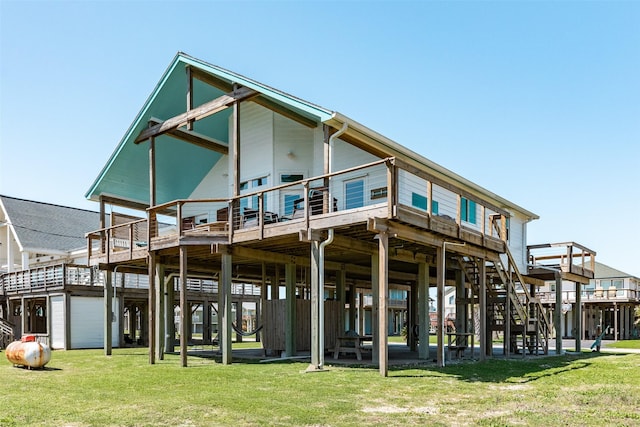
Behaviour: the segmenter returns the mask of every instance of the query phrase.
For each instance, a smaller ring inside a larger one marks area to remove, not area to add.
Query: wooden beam
[[[318,126],[318,122],[281,105],[263,95],[260,95],[252,99],[253,102],[305,126],[311,128],[315,128]],[[195,68],[191,68],[191,76],[211,86],[226,92],[230,92],[232,89],[232,84],[212,75]]]
[[[152,137],[161,135],[169,131],[185,125],[192,120],[199,120],[214,114],[231,106],[235,103],[245,100],[258,95],[258,92],[248,88],[243,87],[230,92],[191,110],[173,117],[159,124],[150,127],[142,131],[135,141],[136,144],[144,141]]]
[[[187,79],[187,91],[186,100],[187,104],[186,106],[186,110],[189,111],[193,109],[193,83],[192,68],[189,66],[186,67]],[[187,130],[192,132],[193,128],[193,118],[187,122]]]
[[[229,92],[232,91],[233,87],[232,83],[227,82],[217,77],[207,73],[197,68],[191,68],[191,76],[196,79],[225,92]]]
[[[290,263],[301,266],[310,267],[311,264],[308,258],[299,257],[273,252],[239,246],[228,246],[224,244],[217,244],[214,252],[220,253],[227,248],[230,253],[235,257],[252,259],[258,261],[263,261],[269,263],[285,264]],[[344,268],[347,272],[358,275],[367,276],[370,274],[370,267],[353,264],[348,264],[332,261],[325,260],[325,268],[328,270],[340,270]],[[415,274],[393,271],[389,271],[390,280],[406,284],[406,282],[413,282],[417,279]]]
[[[392,222],[379,218],[370,218],[368,224],[368,230],[373,232],[378,231],[388,231],[390,235],[394,235],[399,239],[423,245],[434,247],[442,246],[443,240],[430,233],[426,233],[422,231],[406,225]],[[489,251],[485,249],[476,247],[470,244],[463,246],[457,246],[450,251],[461,254],[471,256],[487,258],[493,255],[495,256],[496,252]]]
[[[229,151],[229,147],[227,143],[218,140],[193,131],[177,128],[167,132],[167,134],[175,138],[201,147],[213,151],[227,155]],[[154,118],[152,118],[148,121],[154,125],[161,124],[161,120]]]
[[[312,129],[318,127],[318,122],[281,105],[264,96],[263,94],[252,99],[253,102],[279,114],[283,116],[307,127]]]

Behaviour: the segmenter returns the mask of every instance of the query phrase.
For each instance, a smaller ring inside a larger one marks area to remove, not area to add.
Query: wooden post
[[[165,310],[165,334],[164,338],[165,342],[164,346],[165,352],[169,352],[173,353],[175,350],[175,332],[174,309],[174,282],[172,277],[165,280],[164,288],[165,296],[164,300]]]
[[[406,324],[407,342],[409,349],[413,352],[417,351],[417,340],[414,333],[414,325],[417,325],[418,305],[418,286],[417,282],[415,285],[411,286],[410,290],[408,294],[408,315]]]
[[[156,345],[155,340],[155,271],[156,254],[151,250],[152,245],[150,240],[156,235],[152,230],[155,226],[155,213],[148,211],[147,228],[148,267],[148,279],[149,283],[148,298],[148,333],[149,355],[149,364],[155,364],[155,349]],[[155,159],[156,155],[155,150],[155,137],[150,137],[149,154],[149,207],[155,206],[156,202],[156,180]]]
[[[380,270],[379,263],[380,257],[378,253],[371,255],[371,284],[372,292],[371,315],[372,348],[372,364],[379,364],[380,358],[379,350],[380,348],[380,338],[381,332],[379,327],[380,323],[379,320],[380,280],[379,276]]]
[[[583,333],[582,316],[582,308],[581,287],[581,283],[575,281],[575,291],[576,295],[575,302],[575,352],[581,352],[581,342]]]
[[[233,179],[233,195],[236,196],[240,195],[240,119],[240,101],[233,103],[232,133],[233,157],[233,169],[232,173]],[[238,86],[234,84],[234,91],[237,90]]]
[[[357,289],[355,282],[349,285],[349,302],[348,300],[349,306],[349,330],[356,331],[358,330],[356,323],[356,312],[357,314],[356,297]]]
[[[503,349],[503,353],[506,358],[510,357],[511,349],[511,342],[512,344],[511,335],[511,312],[512,308],[511,299],[511,295],[513,291],[513,284],[511,278],[511,267],[509,261],[508,266],[508,270],[506,276],[507,278],[505,286],[506,290],[505,308],[504,317],[504,325]]]
[[[271,279],[271,300],[278,300],[279,298],[280,277],[279,270],[279,265],[275,263],[274,268],[274,274]]]
[[[203,344],[209,344],[212,342],[211,313],[211,301],[204,299],[202,306],[202,314],[203,322],[202,320],[203,330]]]
[[[180,324],[180,351],[181,367],[187,367],[187,340],[188,317],[191,313],[187,303],[187,296],[186,294],[187,290],[188,264],[187,266],[188,255],[186,246],[180,246]]]
[[[155,354],[156,359],[160,360],[164,360],[164,327],[165,323],[164,298],[164,288],[163,290],[165,272],[163,263],[156,263],[155,286],[156,290],[155,301],[155,313],[156,311],[155,320],[156,324],[155,329],[156,334],[155,341],[156,345]]]
[[[455,270],[456,297],[455,308],[456,314],[455,323],[456,331],[466,333],[467,331],[467,298],[463,270]]]
[[[285,352],[288,357],[296,355],[296,301],[295,264],[285,264],[285,271],[286,297],[286,313],[285,336]]]
[[[113,293],[112,272],[109,270],[105,270],[104,300],[104,352],[105,356],[110,356],[112,353],[112,322],[113,304],[112,306]],[[67,316],[67,322],[70,320]],[[23,310],[24,312],[24,305]]]
[[[267,289],[267,276],[266,263],[262,261],[261,270],[261,297],[259,305],[259,313],[258,317],[259,325],[264,325],[264,309],[267,303],[268,298]],[[261,332],[256,332],[256,340],[257,342],[261,340]]]
[[[222,352],[222,363],[226,365],[232,363],[232,297],[231,293],[232,277],[232,257],[227,248],[222,254],[221,265],[222,263],[221,279],[218,287],[219,291],[219,319],[221,316],[220,325],[220,348]]]
[[[187,91],[186,102],[187,102],[186,109],[188,113],[193,107],[193,81],[192,70],[190,66],[186,66],[187,80]],[[192,131],[193,127],[194,119],[187,121],[187,130]]]
[[[486,267],[484,258],[479,258],[478,263],[479,293],[478,297],[479,301],[479,307],[480,329],[479,333],[480,349],[480,360],[484,361],[492,344],[491,341],[491,334],[488,330],[488,324],[487,320],[488,316],[486,280]]]
[[[155,340],[156,336],[155,331],[155,293],[156,259],[156,254],[150,250],[148,253],[148,279],[149,283],[148,298],[148,335],[147,333],[149,348],[149,364],[155,364],[155,355],[156,344]]]
[[[242,329],[242,312],[243,308],[242,307],[243,303],[242,299],[239,299],[236,303],[236,316],[235,321],[238,329]],[[242,342],[242,335],[238,332],[236,330],[236,342],[238,343]]]
[[[345,315],[346,293],[345,289],[346,275],[346,271],[343,269],[336,271],[336,298],[339,302],[340,306],[338,324],[338,334],[345,334]]]
[[[617,302],[613,302],[613,309],[614,329],[614,341],[618,341],[618,314],[619,310],[618,309]]]
[[[562,278],[560,272],[555,272],[556,291],[555,296],[554,319],[554,326],[556,334],[556,354],[562,354],[562,317],[561,319],[562,311]]]
[[[378,328],[380,332],[378,341],[379,349],[379,371],[382,377],[388,377],[388,296],[389,292],[388,277],[388,232],[382,232],[378,234],[379,248],[379,271],[378,278],[379,292],[378,290],[379,300],[378,308],[379,310],[379,324]]]
[[[443,247],[438,246],[436,249],[437,283],[437,316],[438,320],[437,333],[437,367],[445,367],[445,351],[444,347],[445,339],[444,292],[445,294],[446,264]]]
[[[311,371],[321,369],[321,358],[320,339],[320,324],[319,313],[320,315],[319,304],[323,301],[320,294],[319,271],[319,257],[320,253],[318,241],[311,241],[311,327],[311,364],[308,369]]]
[[[424,360],[429,359],[429,332],[430,326],[429,303],[429,266],[425,261],[418,264],[418,311],[419,324],[418,328],[419,336],[418,358]]]

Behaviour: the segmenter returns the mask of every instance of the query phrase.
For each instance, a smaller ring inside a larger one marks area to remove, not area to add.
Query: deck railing
[[[106,255],[108,264],[110,253],[128,251],[131,255],[137,249],[145,249],[148,242],[158,238],[206,233],[234,243],[234,235],[245,230],[257,230],[260,240],[265,234],[265,229],[281,223],[294,221],[300,224],[300,229],[307,229],[311,220],[332,215],[380,208],[376,215],[396,218],[400,209],[417,218],[437,218],[443,226],[438,231],[457,230],[466,232],[455,235],[461,238],[476,236],[472,243],[482,242],[485,235],[506,241],[506,232],[497,235],[491,225],[491,218],[497,215],[504,219],[508,216],[507,212],[469,192],[396,158],[387,158],[336,172],[272,186],[258,179],[255,184],[266,188],[250,191],[251,187],[243,190],[241,195],[229,198],[193,199],[180,199],[147,208],[147,217],[101,229],[87,234],[90,257],[95,254]],[[146,241],[133,238],[142,234],[142,230],[146,231]],[[361,220],[360,216],[352,215],[355,220]]]
[[[62,289],[67,285],[92,286],[103,287],[105,282],[104,272],[90,267],[71,264],[59,264],[50,266],[3,274],[0,278],[0,294],[26,294],[36,292],[43,292]],[[147,274],[125,273],[115,272],[112,282],[116,288],[137,289],[149,289],[149,284]],[[218,283],[216,279],[193,278],[187,278],[187,291],[218,294]],[[250,283],[233,283],[232,288],[232,294],[236,295],[255,296],[260,296],[260,287]],[[179,280],[175,277],[174,284],[174,290],[179,292]]]
[[[593,278],[595,267],[595,257],[596,253],[582,245],[572,242],[564,242],[560,243],[552,243],[533,245],[527,246],[527,257],[530,269],[534,269],[538,267],[560,270],[566,273],[572,273],[581,276]]]
[[[638,290],[627,288],[610,288],[606,290],[600,289],[585,289],[581,291],[581,302],[640,302],[640,291]],[[543,291],[537,293],[537,297],[539,297],[542,303],[555,303],[556,297],[555,291]],[[576,301],[576,291],[562,291],[562,301],[565,302],[572,303]]]
[[[97,277],[98,272],[87,267],[71,264],[57,264],[55,265],[39,267],[4,274],[0,277],[0,281],[2,288],[5,293],[28,293],[38,291],[45,291],[63,288],[65,284],[90,286],[95,284],[94,282]]]

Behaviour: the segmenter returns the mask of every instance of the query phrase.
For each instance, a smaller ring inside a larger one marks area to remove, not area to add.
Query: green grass
[[[624,340],[613,342],[607,342],[606,347],[620,348],[627,349],[640,349],[640,339],[634,339],[632,340]]]
[[[12,367],[4,356],[0,357],[0,374],[3,390],[0,394],[0,425],[85,426],[115,425],[248,426],[320,426],[481,425],[491,426],[514,425],[640,425],[640,386],[640,355],[586,353],[527,360],[492,360],[480,363],[465,363],[442,368],[414,366],[390,369],[389,378],[382,378],[375,368],[329,366],[328,372],[303,374],[307,363],[278,363],[264,364],[246,361],[224,366],[212,359],[189,357],[189,368],[179,367],[179,356],[169,355],[154,365],[149,365],[146,349],[114,349],[113,356],[105,357],[100,350],[55,351],[46,370],[29,370]]]

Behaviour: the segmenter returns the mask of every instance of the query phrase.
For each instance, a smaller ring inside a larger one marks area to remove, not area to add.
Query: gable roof
[[[5,218],[13,232],[21,251],[55,253],[66,252],[86,247],[85,233],[99,228],[99,213],[81,209],[16,198],[0,195],[0,209],[4,211]]]
[[[607,265],[595,261],[594,279],[620,278],[635,277],[632,275],[613,268]]]
[[[219,83],[216,87],[194,78],[194,105],[198,105],[224,95],[224,89],[236,84],[256,91],[264,101],[318,124],[322,123],[337,129],[348,123],[348,129],[340,138],[382,157],[396,156],[432,174],[445,182],[456,185],[481,198],[490,200],[497,206],[513,212],[517,212],[528,220],[539,219],[537,215],[466,179],[374,131],[342,114],[306,101],[241,75],[182,53],[178,52],[100,173],[85,195],[89,199],[97,201],[100,195],[113,195],[114,188],[118,189],[117,197],[148,204],[149,196],[148,157],[147,150],[135,146],[135,139],[154,117],[165,120],[185,112],[185,68],[189,67]],[[163,176],[157,176],[157,204],[188,197],[192,189],[200,182],[222,155],[191,144],[176,141],[172,144],[162,144],[163,150],[156,150],[156,171],[162,171]],[[198,132],[228,143],[227,125],[231,111],[227,109],[197,122]],[[170,136],[162,135],[155,139],[161,142]],[[173,184],[162,186],[163,182]]]

